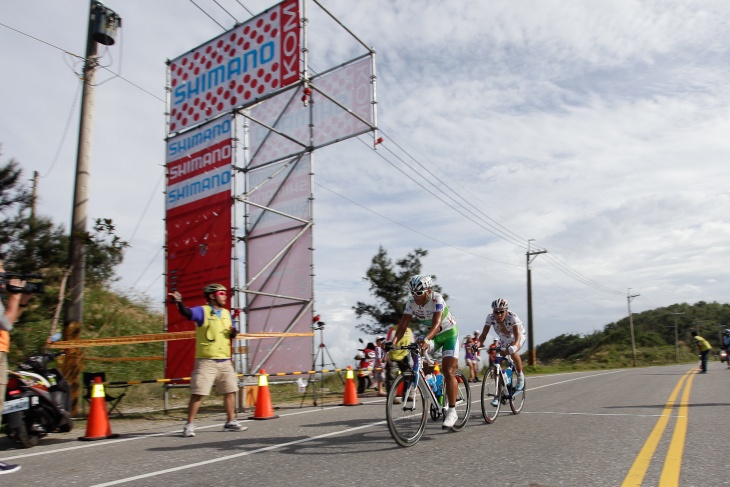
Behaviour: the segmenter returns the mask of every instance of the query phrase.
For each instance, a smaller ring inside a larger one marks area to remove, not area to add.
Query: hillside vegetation
[[[723,329],[730,327],[730,304],[708,303],[701,301],[693,305],[684,303],[633,314],[633,319],[637,366],[666,364],[675,362],[675,318],[677,323],[678,351],[679,362],[691,362],[697,360],[697,351],[692,339],[690,332],[696,330],[710,342],[715,349],[719,348],[720,334]],[[602,331],[597,331],[589,335],[563,334],[537,346],[536,351],[539,365],[560,365],[575,368],[595,367],[600,368],[633,366],[630,326],[628,317],[617,322],[605,325]]]

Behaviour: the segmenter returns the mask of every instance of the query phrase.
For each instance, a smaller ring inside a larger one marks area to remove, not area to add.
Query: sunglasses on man
[[[421,296],[426,294],[427,292],[427,290],[423,291],[416,291],[411,293],[415,296]]]

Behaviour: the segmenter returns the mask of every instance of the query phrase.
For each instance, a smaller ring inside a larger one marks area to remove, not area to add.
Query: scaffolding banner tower
[[[312,332],[314,309],[314,163],[316,150],[370,132],[376,140],[375,53],[315,0],[320,12],[334,20],[365,51],[345,63],[316,74],[308,67],[307,28],[307,0],[286,0],[168,63],[166,263],[166,292],[180,289],[189,306],[202,303],[201,289],[210,282],[220,282],[234,291],[230,304],[240,332],[297,333]],[[236,371],[241,372],[309,370],[315,347],[313,337],[282,337],[234,344]],[[165,370],[166,378],[187,377],[192,370],[194,346],[166,345]],[[191,331],[195,325],[180,319],[173,304],[166,305],[165,331]]]

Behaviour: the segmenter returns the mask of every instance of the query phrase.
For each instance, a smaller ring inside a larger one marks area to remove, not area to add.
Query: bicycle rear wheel
[[[509,400],[510,408],[514,414],[519,414],[521,411],[524,405],[526,393],[526,381],[522,390],[518,391],[513,390]]]
[[[470,413],[471,403],[470,385],[465,375],[461,370],[457,369],[456,373],[457,387],[457,395],[455,403],[455,407],[457,414],[457,421],[451,429],[453,431],[460,431],[464,428],[468,421]]]
[[[425,385],[423,381],[418,381],[418,387],[415,387],[415,376],[413,372],[405,372],[396,377],[391,385],[386,402],[386,412],[388,428],[392,436],[398,444],[404,447],[408,447],[417,443],[423,434],[426,425],[428,412]]]
[[[503,384],[501,375],[498,374],[495,366],[491,366],[483,378],[481,390],[481,406],[483,418],[488,424],[492,424],[498,416],[501,405],[501,400]]]

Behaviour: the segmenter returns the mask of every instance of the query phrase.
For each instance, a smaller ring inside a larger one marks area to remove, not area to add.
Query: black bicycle
[[[509,355],[503,356],[499,352],[495,357],[492,364],[483,378],[481,390],[481,406],[483,418],[490,424],[496,420],[502,405],[509,403],[511,409],[514,414],[518,414],[523,410],[526,393],[526,382],[521,390],[516,390],[517,372],[513,362]],[[507,366],[501,365],[506,361]]]
[[[413,365],[412,369],[404,372],[397,376],[391,385],[386,402],[386,411],[388,428],[392,436],[399,445],[406,447],[416,444],[423,435],[429,414],[435,419],[445,415],[448,403],[447,395],[445,392],[442,406],[435,393],[427,383],[425,374],[422,366],[424,359],[422,350],[417,343],[398,348],[409,350]],[[450,429],[454,431],[461,431],[468,422],[471,406],[470,396],[471,392],[467,379],[461,370],[457,369],[456,373],[457,387],[457,397],[455,403],[455,407],[457,414],[457,421]],[[432,412],[435,408],[439,414]]]

